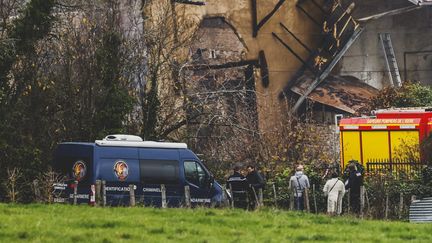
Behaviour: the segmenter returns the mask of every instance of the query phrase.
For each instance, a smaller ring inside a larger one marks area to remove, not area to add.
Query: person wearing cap
[[[290,190],[293,192],[294,200],[294,205],[296,210],[304,210],[304,190],[310,188],[309,178],[305,175],[303,171],[304,169],[302,165],[299,165],[296,167],[296,171],[294,175],[290,177],[289,186]]]

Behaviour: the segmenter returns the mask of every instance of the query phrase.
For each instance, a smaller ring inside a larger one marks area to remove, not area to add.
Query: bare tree
[[[18,168],[7,168],[7,177],[5,181],[3,181],[3,185],[6,190],[7,194],[7,198],[9,198],[10,202],[15,203],[18,201],[21,195],[23,183],[22,184],[23,175],[20,169]]]

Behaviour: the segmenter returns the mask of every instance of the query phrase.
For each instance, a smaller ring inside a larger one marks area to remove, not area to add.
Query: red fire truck
[[[420,151],[419,146],[422,141],[429,136],[432,130],[432,109],[424,108],[406,108],[402,109],[393,109],[379,110],[375,111],[375,116],[369,117],[347,118],[341,120],[339,124],[340,134],[341,156],[341,163],[344,168],[350,160],[356,160],[366,166],[368,162],[377,161],[392,161],[404,159],[407,154],[407,149],[409,149],[412,157],[414,151],[415,155],[420,159]]]

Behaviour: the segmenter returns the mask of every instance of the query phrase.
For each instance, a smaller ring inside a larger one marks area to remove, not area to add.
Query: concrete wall
[[[368,23],[365,30],[362,35],[343,58],[339,64],[341,74],[346,75],[352,75],[379,89],[389,85],[389,82],[385,60],[382,48],[378,36],[379,33],[390,33],[394,48],[402,79],[404,81],[405,71],[407,72],[407,79],[420,81],[425,84],[432,84],[432,53],[412,54],[407,55],[407,70],[404,70],[404,52],[432,50],[432,7],[424,7],[424,8],[400,15],[385,17],[378,20],[374,20]],[[357,18],[371,15],[389,10],[412,5],[407,0],[385,0],[381,1],[371,0],[357,0],[356,3],[357,8],[355,13]]]

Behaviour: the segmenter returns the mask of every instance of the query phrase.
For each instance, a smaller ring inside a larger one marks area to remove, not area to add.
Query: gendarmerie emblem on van
[[[117,161],[114,166],[114,172],[119,181],[123,181],[127,178],[128,174],[128,166],[126,162],[122,161]]]
[[[85,177],[87,170],[85,163],[82,161],[76,161],[73,166],[72,169],[73,178],[78,181]]]

